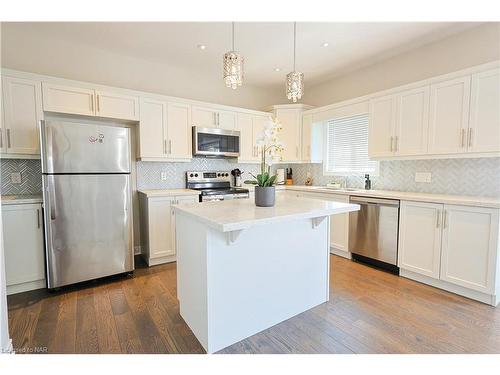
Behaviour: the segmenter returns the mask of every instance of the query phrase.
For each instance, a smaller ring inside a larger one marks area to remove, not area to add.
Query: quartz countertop
[[[24,204],[31,204],[42,203],[42,196],[40,195],[36,195],[20,194],[18,195],[2,195],[1,198],[1,204],[3,205]]]
[[[148,190],[139,190],[138,192],[143,194],[147,196],[148,198],[151,197],[178,196],[190,196],[199,195],[200,193],[199,191],[191,189],[150,189]]]
[[[426,193],[379,190],[349,189],[334,189],[321,186],[287,185],[285,190],[292,191],[305,191],[332,194],[339,194],[353,196],[362,196],[382,198],[405,200],[425,202],[462,205],[495,208],[500,208],[500,199],[481,197]]]
[[[187,204],[173,207],[178,212],[194,217],[215,229],[224,232],[228,232],[245,229],[257,225],[265,225],[285,220],[315,218],[359,210],[359,205],[335,202],[317,199],[299,198],[288,195],[284,196],[276,195],[276,203],[274,207],[256,207],[253,199],[244,199]]]

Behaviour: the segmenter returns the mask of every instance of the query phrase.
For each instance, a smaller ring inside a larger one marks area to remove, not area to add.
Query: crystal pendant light
[[[224,54],[223,59],[223,76],[226,86],[235,89],[239,86],[241,86],[243,81],[243,68],[244,58],[239,52],[235,51],[234,44],[234,22],[232,22],[232,50]]]
[[[286,79],[286,93],[288,99],[293,101],[294,103],[301,99],[304,93],[304,74],[296,71],[296,22],[294,22],[294,47],[293,56],[294,54],[293,63],[293,71],[287,74]]]

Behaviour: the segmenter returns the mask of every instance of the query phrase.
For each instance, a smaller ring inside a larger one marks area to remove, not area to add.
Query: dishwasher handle
[[[400,205],[400,201],[398,200],[383,199],[377,198],[367,197],[355,196],[351,196],[350,199],[350,203],[354,203],[363,205],[372,204],[384,206],[399,207]]]

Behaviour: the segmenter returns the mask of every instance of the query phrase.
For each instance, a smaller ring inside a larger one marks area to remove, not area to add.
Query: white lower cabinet
[[[500,265],[498,258],[499,209],[404,201],[401,203],[399,249],[398,264],[401,269],[401,275],[456,293],[494,305],[498,304],[498,298],[500,282],[497,281]]]
[[[141,238],[143,238],[143,256],[149,266],[176,261],[175,229],[175,213],[172,206],[177,204],[198,202],[198,196],[162,196],[148,197],[144,193],[140,193],[141,225]]]
[[[12,204],[2,206],[3,237],[4,245],[6,276],[7,294],[12,294],[45,287],[45,261],[43,241],[43,229],[41,204]]]

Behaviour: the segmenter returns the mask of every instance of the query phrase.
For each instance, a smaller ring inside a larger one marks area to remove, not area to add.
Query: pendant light
[[[304,74],[296,71],[296,22],[294,22],[294,33],[293,56],[293,71],[287,74],[286,79],[286,94],[288,99],[293,101],[294,103],[301,99],[304,93]]]
[[[243,81],[243,68],[244,58],[239,52],[235,51],[234,44],[234,22],[232,22],[232,50],[225,53],[223,57],[223,78],[226,85],[228,87],[235,89],[239,86],[241,86]]]

